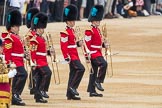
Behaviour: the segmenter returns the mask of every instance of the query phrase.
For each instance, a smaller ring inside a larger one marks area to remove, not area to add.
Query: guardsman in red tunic
[[[102,87],[101,83],[103,83],[105,78],[107,66],[107,63],[104,58],[101,51],[102,47],[108,47],[105,45],[107,44],[102,41],[102,36],[99,28],[98,27],[100,24],[101,19],[102,21],[104,10],[103,6],[99,5],[95,5],[97,6],[92,7],[88,20],[90,23],[91,21],[91,27],[90,29],[85,31],[85,42],[87,46],[90,51],[90,55],[92,67],[94,69],[91,69],[91,70],[93,74],[90,74],[89,84],[88,86],[88,90],[90,97],[96,96],[97,97],[102,97],[103,95],[96,92],[95,88],[96,86],[98,90],[103,91],[104,91],[103,87]]]
[[[2,43],[2,41],[0,38],[0,108],[8,108],[10,107],[11,99],[11,90],[9,78],[13,78],[16,74],[17,73],[16,69],[11,70],[10,68],[9,72],[5,63],[5,59],[3,53],[2,55],[3,51],[3,47],[4,47]]]
[[[35,8],[30,8],[27,13],[26,16],[26,25],[28,29],[29,27],[29,30],[25,37],[24,41],[25,45],[25,50],[28,51],[30,50],[29,46],[30,48],[30,40],[34,35],[35,37],[36,33],[35,29],[31,29],[31,23],[33,16],[39,12],[38,8],[33,7]],[[36,82],[35,84],[35,73],[36,73],[31,63],[30,57],[29,59],[29,63],[31,64],[29,64],[31,68],[31,70],[29,80],[30,80],[29,84],[30,94],[34,94]],[[30,55],[30,52],[29,53]],[[34,66],[34,63],[33,64]]]
[[[30,40],[31,52],[31,57],[33,62],[36,63],[37,66],[35,70],[36,74],[36,87],[34,95],[34,97],[37,103],[38,102],[43,103],[47,103],[47,100],[44,100],[43,97],[45,98],[49,98],[49,96],[45,93],[48,92],[49,87],[52,73],[48,65],[47,58],[47,52],[50,52],[48,51],[47,50],[46,41],[44,37],[42,36],[47,25],[48,18],[46,14],[41,12],[34,15],[34,16],[32,20],[31,27],[33,30],[34,28],[36,32],[36,36],[35,36]]]
[[[69,62],[70,73],[69,74],[69,78],[67,90],[67,94],[66,95],[68,100],[79,100],[82,98],[76,96],[80,95],[79,94],[77,91],[77,89],[80,83],[84,73],[85,69],[83,65],[81,63],[78,55],[77,46],[79,47],[80,46],[84,43],[81,41],[76,42],[76,37],[74,33],[74,29],[71,27],[74,27],[76,18],[77,18],[78,13],[77,7],[73,5],[68,5],[68,6],[64,8],[63,15],[63,21],[67,23],[66,30],[64,32],[60,32],[61,37],[60,42],[62,53],[64,57],[64,59],[68,62]]]
[[[19,27],[21,26],[22,20],[21,13],[17,10],[13,10],[8,13],[6,21],[6,28],[8,32],[2,33],[2,37],[4,40],[4,51],[5,59],[8,65],[11,63],[14,63],[16,66],[17,73],[15,77],[13,78],[12,87],[12,104],[16,105],[20,105],[24,106],[25,104],[22,100],[19,95],[21,95],[22,92],[24,88],[26,82],[27,74],[27,73],[24,67],[24,52],[23,43],[18,34],[19,32]]]

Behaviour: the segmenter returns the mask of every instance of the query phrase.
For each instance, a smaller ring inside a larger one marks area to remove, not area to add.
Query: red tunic
[[[11,61],[12,62],[15,63],[17,67],[22,66],[24,66],[24,62],[23,60],[24,56],[24,52],[23,43],[17,34],[11,33],[9,33],[5,32],[7,33],[2,33],[2,37],[4,40],[4,46],[5,44],[4,48],[4,52],[3,50],[5,57],[5,59],[8,65]]]
[[[102,36],[100,32],[100,29],[96,27],[92,26],[93,27],[89,30],[86,30],[85,32],[85,36],[84,40],[85,38],[85,42],[87,46],[87,47],[90,51],[91,57],[91,59],[95,59],[97,57],[102,56]]]
[[[61,39],[60,40],[61,50],[64,57],[64,59],[69,58],[72,60],[80,60],[78,55],[76,42],[76,38],[74,33],[74,29],[69,27],[68,28],[67,26],[66,31],[62,32],[60,32]]]
[[[46,58],[47,54],[46,46],[46,42],[44,38],[44,37],[37,35],[36,35],[30,40],[31,50],[31,57],[33,62],[37,62],[35,63],[39,66],[37,67],[47,66],[48,65],[47,60],[47,56]]]

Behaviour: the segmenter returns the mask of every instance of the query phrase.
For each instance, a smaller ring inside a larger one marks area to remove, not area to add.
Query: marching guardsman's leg
[[[89,78],[89,82],[87,92],[89,92],[89,96],[91,97],[95,96],[96,97],[102,97],[103,95],[96,92],[95,87],[95,83],[97,76],[98,69],[98,65],[96,65],[93,61],[95,60],[91,60],[92,66],[93,69],[90,70],[94,72],[90,72],[94,74],[90,74]]]
[[[96,79],[96,82],[99,83],[103,83],[105,78],[107,67],[107,63],[103,57],[98,57],[98,61],[100,62],[99,65],[98,75]],[[102,89],[101,90],[102,92]]]
[[[47,76],[48,78],[47,82],[45,84],[44,91],[47,92],[48,92],[51,79],[52,72],[51,71],[49,67],[49,65],[46,69],[46,72],[48,72]]]
[[[45,66],[38,69],[41,71],[39,71],[41,76],[42,76],[41,83],[40,81],[39,89],[43,97],[48,98],[50,97],[45,93],[48,92],[49,87],[51,78],[51,75],[52,73],[48,66]]]
[[[98,57],[94,59],[93,62],[93,63],[97,65],[99,69],[97,73],[96,79],[94,84],[97,88],[98,90],[103,91],[104,91],[104,90],[101,85],[101,82],[102,84],[105,78],[107,66],[107,62],[105,61],[103,57]]]
[[[68,97],[66,98],[75,96],[75,94],[72,94],[69,88],[73,78],[75,74],[74,75],[74,71],[73,67],[72,67],[69,65],[70,70],[69,75],[68,83],[66,96]]]
[[[91,72],[93,70],[93,74],[91,74],[89,75],[89,84],[88,84],[88,89],[87,89],[87,92],[93,93],[96,92],[94,83],[95,83],[95,80],[97,76],[97,70],[98,70],[98,67],[95,64],[93,64],[93,62],[91,61],[92,64],[92,67],[93,69],[91,69]],[[91,73],[92,73],[92,72]]]
[[[40,72],[39,68],[36,68],[35,71],[36,74],[35,75],[36,83],[34,95],[34,98],[37,103],[47,103],[47,100],[44,100],[39,89],[40,83],[42,79],[41,75],[39,74]]]
[[[67,98],[70,99],[74,97],[75,95],[79,95],[79,94],[76,89],[77,89],[80,83],[84,73],[85,69],[83,65],[81,64],[79,60],[74,60],[76,61],[71,61],[70,64],[70,70],[69,79],[67,93]],[[77,101],[77,98],[76,99]]]
[[[77,89],[80,83],[82,78],[85,71],[85,68],[84,67],[79,60],[74,60],[76,61],[72,61],[70,64],[71,66],[75,66],[74,67],[75,72],[73,78],[72,77],[72,82],[70,84],[71,87]]]
[[[26,81],[27,77],[27,73],[24,67],[18,67],[16,68],[17,72],[17,75],[13,78],[12,89],[12,104],[16,104],[25,105],[24,101],[23,103],[21,98],[20,97],[20,96],[24,88]]]

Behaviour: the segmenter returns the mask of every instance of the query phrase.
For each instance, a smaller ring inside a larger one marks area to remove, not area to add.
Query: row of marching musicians
[[[35,102],[44,103],[49,102],[43,98],[49,98],[47,93],[49,88],[51,76],[52,73],[48,65],[47,60],[47,55],[53,55],[53,49],[47,50],[45,38],[42,35],[47,25],[48,18],[46,14],[42,13],[36,8],[30,8],[26,15],[26,26],[30,29],[26,37],[26,41],[24,42],[20,39],[19,32],[19,28],[21,25],[21,13],[17,10],[11,10],[7,16],[6,22],[7,20],[6,26],[7,32],[3,32],[1,37],[4,42],[0,41],[1,49],[5,57],[5,61],[3,57],[2,62],[1,61],[2,66],[6,66],[7,73],[1,72],[0,77],[0,106],[3,106],[5,108],[10,106],[10,101],[14,105],[19,105],[24,106],[25,104],[20,96],[24,88],[26,82],[27,76],[27,72],[24,67],[24,57],[29,61],[32,71],[30,76],[32,84],[31,94],[34,93]],[[73,28],[75,25],[75,21],[77,17],[78,13],[77,7],[73,5],[69,5],[64,8],[63,15],[63,20],[66,24],[66,29],[62,32],[60,32],[60,44],[62,53],[64,58],[69,64],[69,70],[70,70],[66,96],[68,100],[80,100],[79,94],[77,89],[82,79],[85,69],[80,60],[78,54],[77,47],[83,47],[84,51],[86,49],[90,50],[85,55],[86,59],[90,61],[92,67],[89,82],[87,91],[90,97],[102,97],[103,95],[96,92],[96,88],[101,91],[105,91],[101,85],[104,81],[107,68],[107,62],[104,58],[102,54],[101,47],[108,48],[108,41],[103,41],[102,36],[98,27],[103,16],[104,11],[103,6],[99,5],[94,6],[91,10],[88,20],[91,24],[90,29],[85,31],[85,36],[84,40],[76,41],[75,31]],[[10,100],[10,95],[12,97]]]

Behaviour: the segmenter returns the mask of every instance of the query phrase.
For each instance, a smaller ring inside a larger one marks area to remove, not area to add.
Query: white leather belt
[[[36,52],[36,55],[46,56],[47,54],[48,53]]]
[[[94,51],[90,51],[90,54],[93,54],[97,52],[96,50]]]
[[[69,45],[68,48],[76,48],[78,46],[76,45]]]
[[[92,48],[103,48],[101,46],[91,45]]]
[[[12,56],[20,57],[24,57],[24,54],[11,53]]]

